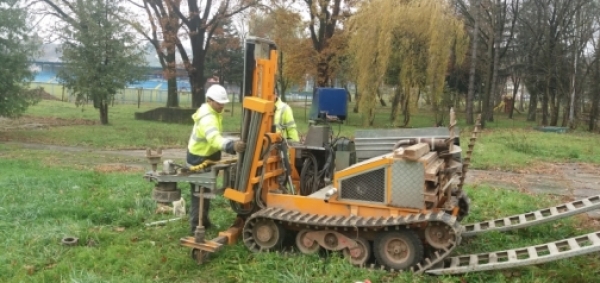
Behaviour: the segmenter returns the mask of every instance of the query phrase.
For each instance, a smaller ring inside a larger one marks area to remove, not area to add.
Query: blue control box
[[[315,88],[313,94],[312,105],[310,113],[310,120],[325,119],[325,115],[338,117],[336,118],[342,121],[346,120],[347,112],[347,91],[343,88]]]

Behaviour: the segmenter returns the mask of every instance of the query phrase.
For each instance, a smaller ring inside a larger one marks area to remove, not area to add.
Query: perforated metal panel
[[[385,188],[386,173],[385,166],[377,169],[365,172],[361,174],[346,178],[340,181],[340,199],[353,200],[382,203],[386,201],[385,195],[386,187]]]
[[[420,209],[424,207],[424,182],[425,170],[423,164],[418,162],[409,162],[401,160],[396,160],[392,166],[392,179],[391,183],[392,187],[391,199],[390,203],[392,206],[399,207],[416,208]]]

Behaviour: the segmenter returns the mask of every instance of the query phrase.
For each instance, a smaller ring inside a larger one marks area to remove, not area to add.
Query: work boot
[[[212,223],[211,223],[209,218],[210,204],[210,199],[204,199],[203,208],[203,214],[202,225],[207,229],[208,229],[212,227]]]

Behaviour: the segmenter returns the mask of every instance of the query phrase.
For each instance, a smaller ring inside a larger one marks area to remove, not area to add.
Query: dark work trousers
[[[209,189],[205,188],[198,187],[198,191],[195,191],[195,185],[190,183],[191,206],[190,213],[190,222],[191,234],[193,235],[199,222],[199,197],[193,195],[196,193],[199,193],[202,188],[206,193]],[[201,164],[206,159],[217,161],[221,159],[221,152],[219,151],[207,157],[195,155],[187,151],[186,161],[188,165],[193,166]],[[209,229],[212,225],[209,219],[210,199],[205,198],[203,204],[203,215],[202,224],[205,228]]]

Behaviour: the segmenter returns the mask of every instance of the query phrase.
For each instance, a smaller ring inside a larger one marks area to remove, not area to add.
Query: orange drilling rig
[[[235,223],[213,239],[205,239],[204,228],[200,224],[194,236],[181,238],[181,244],[192,249],[193,258],[201,264],[210,253],[240,241],[252,252],[271,251],[280,248],[285,235],[295,235],[295,247],[302,253],[311,254],[323,249],[342,252],[352,264],[359,266],[377,265],[389,270],[410,270],[417,273],[450,274],[514,267],[545,262],[593,252],[600,250],[600,239],[596,233],[535,246],[483,254],[451,256],[463,237],[473,236],[488,231],[507,231],[531,226],[600,208],[600,195],[537,211],[473,224],[461,225],[460,221],[468,214],[470,202],[462,188],[479,129],[479,122],[474,129],[464,156],[456,134],[454,111],[450,111],[449,135],[445,137],[409,137],[400,139],[385,153],[356,163],[353,141],[333,138],[330,124],[332,113],[317,107],[315,116],[326,123],[311,125],[305,143],[292,143],[282,138],[273,125],[275,77],[278,53],[276,44],[269,40],[251,37],[246,40],[243,115],[241,138],[247,145],[246,151],[235,158],[214,164],[206,164],[192,170],[165,160],[162,172],[155,170],[161,156],[149,154],[154,169],[144,177],[157,183],[153,195],[158,202],[167,202],[180,199],[176,182],[187,182],[213,189],[209,192],[200,192],[200,199],[222,193],[238,216]],[[222,170],[224,174],[223,188],[217,188],[217,176]],[[314,96],[314,102],[324,97]]]

